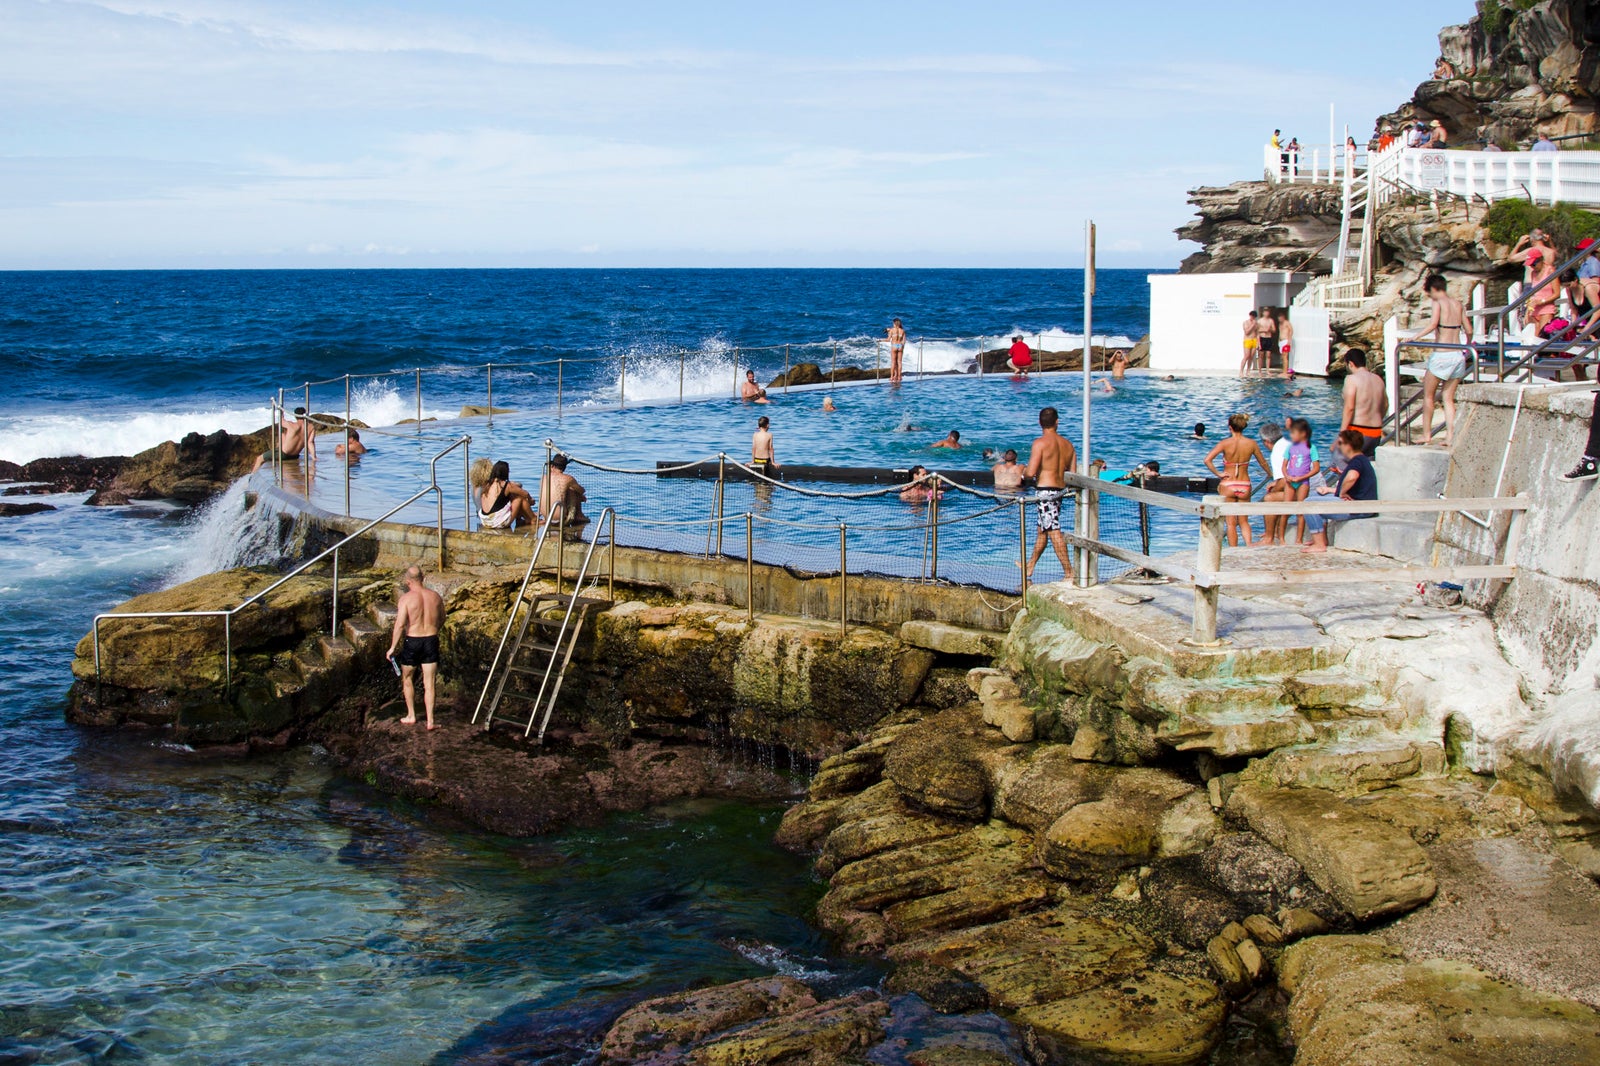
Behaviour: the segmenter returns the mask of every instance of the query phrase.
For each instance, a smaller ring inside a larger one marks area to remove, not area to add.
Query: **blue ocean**
[[[819,889],[806,863],[770,845],[779,809],[710,803],[617,819],[608,826],[529,842],[490,838],[344,778],[316,748],[243,759],[67,726],[61,718],[73,647],[96,611],[229,559],[228,529],[171,504],[89,509],[80,496],[53,496],[56,511],[0,520],[0,735],[0,1062],[352,1062],[583,1061],[585,1028],[640,993],[781,971],[840,988],[877,979],[857,961],[838,958],[806,920]],[[352,413],[377,428],[416,412],[412,368],[426,367],[424,417],[452,418],[488,384],[478,367],[497,364],[495,402],[531,409],[554,405],[660,404],[730,395],[740,368],[754,367],[765,382],[789,360],[873,367],[892,316],[905,320],[909,372],[967,370],[975,353],[1019,332],[1050,350],[1081,345],[1083,278],[1078,271],[920,270],[0,272],[0,339],[8,386],[0,396],[0,459],[131,453],[191,431],[260,429],[279,390],[319,380],[312,407],[338,412],[350,373]],[[995,384],[980,403],[947,376],[933,390],[859,404],[859,429],[810,433],[796,406],[772,405],[787,451],[849,458],[875,433],[910,456],[925,443],[887,435],[915,419],[939,430],[956,416],[1000,446],[1022,433],[1043,397],[1072,399],[1066,384],[1028,394]],[[1279,384],[1134,385],[1105,408],[1112,440],[1120,427],[1143,449],[1172,438],[1197,404],[1220,422],[1242,398],[1264,410],[1281,403]],[[680,420],[671,441],[651,417],[559,428],[591,447],[639,457],[724,447],[714,419]],[[1102,271],[1094,315],[1096,337],[1124,346],[1147,331],[1145,273]],[[573,1046],[555,1057],[533,1056],[530,1034],[567,1034]],[[378,439],[360,475],[381,487],[386,442]],[[1306,404],[1328,406],[1327,386],[1308,382]],[[1169,453],[1193,468],[1204,447]]]

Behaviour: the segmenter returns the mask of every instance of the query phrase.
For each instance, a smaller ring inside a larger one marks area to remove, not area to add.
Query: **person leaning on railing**
[[[1377,476],[1370,460],[1364,453],[1365,440],[1358,431],[1347,429],[1340,432],[1333,446],[1336,453],[1345,460],[1345,468],[1339,476],[1337,489],[1326,485],[1318,486],[1316,491],[1319,496],[1337,495],[1342,500],[1357,502],[1378,500]],[[1306,553],[1326,553],[1328,546],[1328,525],[1335,522],[1346,522],[1374,517],[1372,513],[1343,513],[1339,514],[1306,514],[1306,529],[1311,541],[1301,549]]]

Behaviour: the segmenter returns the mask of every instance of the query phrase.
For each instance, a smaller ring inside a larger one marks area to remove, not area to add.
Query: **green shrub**
[[[1544,229],[1562,254],[1568,254],[1577,241],[1587,238],[1600,239],[1600,215],[1569,204],[1559,203],[1551,207],[1544,207],[1520,199],[1499,201],[1492,205],[1484,217],[1484,225],[1489,237],[1497,243],[1511,245],[1534,228]]]

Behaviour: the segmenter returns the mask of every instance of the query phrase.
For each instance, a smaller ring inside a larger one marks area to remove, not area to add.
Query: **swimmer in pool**
[[[1026,468],[1017,462],[1018,454],[1014,449],[1007,449],[1001,462],[992,467],[995,490],[1003,492],[1014,492],[1020,490],[1026,474]]]
[[[1099,386],[1099,391],[1106,394],[1112,394],[1117,391],[1109,379],[1101,379]]]
[[[837,409],[831,396],[825,396],[822,405],[822,410],[825,412],[836,412]]]
[[[745,381],[741,387],[741,399],[747,402],[765,404],[769,402],[766,391],[756,382],[754,370],[747,370],[745,374]]]
[[[944,448],[958,450],[962,447],[960,440],[960,431],[952,429],[946,438],[932,445],[933,448]]]
[[[1197,422],[1193,428],[1192,439],[1204,439],[1206,434],[1206,425],[1202,422]]]

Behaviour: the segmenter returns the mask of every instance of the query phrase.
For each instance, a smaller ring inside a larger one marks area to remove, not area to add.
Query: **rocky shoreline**
[[[211,434],[191,433],[178,442],[166,441],[134,456],[70,457],[42,458],[23,464],[0,461],[0,482],[16,482],[0,491],[4,497],[90,492],[87,506],[116,506],[140,500],[174,500],[189,504],[199,504],[222,492],[253,468],[257,458],[269,449],[273,432],[270,427],[242,436],[219,430]],[[23,514],[55,509],[51,504],[36,504],[30,509],[0,510],[0,516]]]

